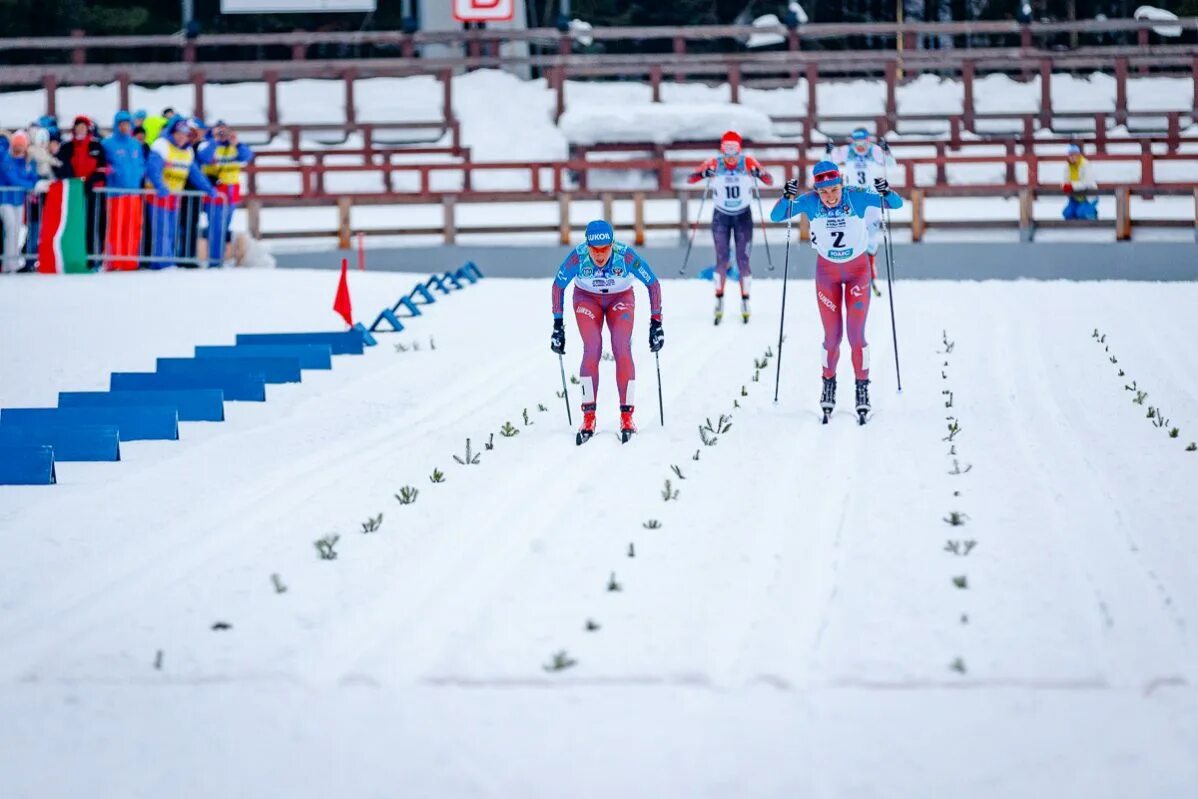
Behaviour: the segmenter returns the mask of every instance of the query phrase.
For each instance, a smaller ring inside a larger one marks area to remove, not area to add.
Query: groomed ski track
[[[897,296],[904,391],[896,393],[886,298],[874,299],[870,333],[875,418],[856,426],[846,343],[840,369],[840,406],[826,428],[818,415],[819,324],[810,280],[792,281],[779,404],[772,404],[780,282],[760,280],[754,287],[755,319],[712,327],[710,284],[667,280],[662,358],[666,427],[659,427],[646,304],[639,288],[635,350],[640,434],[626,446],[617,439],[613,364],[604,361],[598,435],[577,448],[566,424],[556,358],[549,352],[549,281],[486,280],[430,308],[363,357],[338,356],[332,372],[306,372],[302,384],[268,387],[268,403],[229,403],[225,424],[183,423],[180,442],[130,442],[120,463],[59,465],[59,486],[46,490],[0,488],[0,772],[5,796],[1186,796],[1198,791],[1198,701],[1192,625],[1198,619],[1195,284],[900,283]],[[7,281],[0,316],[27,330],[51,313],[81,313],[90,327],[4,347],[0,399],[4,406],[54,404],[56,391],[100,389],[108,372],[151,369],[154,357],[185,355],[248,330],[331,328],[332,279],[326,272],[119,275],[108,281]],[[395,274],[352,275],[355,306],[362,317],[410,287],[411,277]],[[731,415],[732,428],[704,447],[697,427]],[[336,561],[318,561],[312,541],[337,533]],[[1145,418],[1149,405],[1181,428],[1179,440]],[[575,375],[581,346],[568,322],[567,369]],[[542,668],[558,650],[578,661],[562,672]],[[456,464],[467,440],[481,455],[478,465]],[[947,540],[977,542],[967,556],[944,551]],[[358,523],[383,513],[382,530],[363,535]],[[393,498],[404,484],[421,491],[414,505]],[[755,359],[775,355],[754,383]],[[520,433],[507,439],[496,432],[507,421]],[[1143,407],[1124,384],[1149,392]]]

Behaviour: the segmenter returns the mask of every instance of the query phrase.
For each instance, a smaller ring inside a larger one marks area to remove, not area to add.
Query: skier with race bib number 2
[[[596,404],[602,348],[602,329],[606,321],[616,366],[616,379],[620,405],[620,436],[625,444],[636,431],[633,416],[635,397],[635,368],[631,348],[635,311],[634,279],[643,283],[648,289],[650,304],[649,349],[656,354],[664,345],[660,283],[649,265],[628,245],[615,240],[612,225],[602,219],[587,224],[584,242],[571,251],[557,271],[552,288],[553,329],[550,350],[561,355],[565,353],[565,332],[563,318],[565,289],[572,280],[576,283],[572,298],[576,322],[583,342],[583,356],[579,373],[581,378],[583,423],[576,436],[576,443],[582,445],[594,435],[596,427]]]
[[[753,234],[751,203],[758,179],[766,185],[773,185],[773,177],[763,171],[760,163],[753,157],[742,153],[742,137],[733,130],[723,133],[720,144],[720,155],[703,162],[696,171],[688,175],[688,183],[696,183],[704,178],[708,179],[712,192],[714,206],[712,228],[716,257],[714,281],[716,301],[714,322],[717,326],[722,320],[724,290],[731,259],[730,246],[735,235],[735,255],[740,278],[743,323],[748,323],[750,314],[749,298],[751,278],[750,258]]]
[[[870,408],[869,392],[869,354],[865,331],[870,302],[871,267],[868,256],[871,226],[877,222],[884,204],[891,209],[902,208],[902,199],[891,191],[886,180],[880,177],[874,180],[875,193],[845,186],[839,168],[832,161],[820,161],[813,170],[813,190],[799,196],[798,179],[787,181],[782,197],[771,212],[771,219],[777,223],[804,213],[810,222],[810,242],[817,252],[816,281],[817,302],[824,330],[821,406],[825,425],[836,402],[836,373],[847,314],[847,329],[856,381],[856,408],[859,424],[865,424]]]

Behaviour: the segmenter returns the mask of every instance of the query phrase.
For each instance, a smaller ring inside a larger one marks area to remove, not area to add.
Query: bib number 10
[[[725,189],[726,199],[731,200],[736,200],[740,198],[741,188],[739,184],[726,184]]]

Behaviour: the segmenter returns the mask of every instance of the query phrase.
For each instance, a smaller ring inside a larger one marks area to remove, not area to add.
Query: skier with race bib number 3
[[[866,128],[856,128],[851,135],[851,143],[834,148],[830,138],[824,146],[829,159],[841,167],[847,186],[873,192],[876,178],[885,178],[886,169],[898,166],[885,139],[880,137],[875,145]],[[876,256],[880,240],[880,225],[880,221],[871,227],[869,257],[873,281],[877,281],[877,269]],[[875,295],[881,296],[874,285]]]
[[[635,311],[634,278],[648,288],[650,303],[649,349],[656,354],[664,346],[660,283],[649,265],[628,245],[615,240],[612,225],[602,219],[587,224],[585,242],[577,246],[565,259],[558,270],[552,288],[553,331],[550,350],[561,355],[565,353],[565,333],[563,315],[565,289],[572,280],[576,283],[573,294],[575,318],[583,343],[583,356],[579,373],[581,378],[583,423],[576,436],[576,443],[582,445],[594,435],[596,427],[596,403],[602,347],[602,329],[606,321],[616,366],[616,377],[621,413],[620,436],[625,444],[636,431],[633,416],[635,397],[635,368],[631,348]]]
[[[730,245],[735,234],[735,255],[740,278],[743,323],[748,323],[750,314],[749,298],[751,279],[750,258],[753,234],[751,203],[758,179],[766,185],[773,185],[773,177],[763,171],[760,163],[753,157],[742,153],[742,137],[734,131],[727,131],[722,136],[719,156],[711,158],[701,164],[698,170],[688,175],[688,183],[696,183],[706,177],[711,187],[714,207],[712,222],[712,232],[716,254],[714,282],[716,300],[714,321],[717,326],[722,321],[724,290],[731,259]]]
[[[817,252],[816,279],[817,302],[824,330],[823,387],[820,401],[825,425],[836,402],[836,372],[847,313],[847,332],[856,380],[856,408],[859,423],[864,425],[870,409],[869,393],[869,354],[865,331],[870,302],[871,269],[868,256],[871,225],[877,222],[884,204],[891,209],[902,208],[902,199],[891,191],[884,177],[874,180],[875,193],[845,186],[838,166],[830,161],[820,161],[813,170],[813,190],[799,196],[798,179],[787,181],[782,197],[771,212],[771,219],[777,223],[804,213],[810,222],[810,242]]]

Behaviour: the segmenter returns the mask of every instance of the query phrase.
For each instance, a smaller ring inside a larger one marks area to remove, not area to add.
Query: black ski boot
[[[827,424],[836,402],[836,377],[830,378],[823,378],[823,386],[820,403],[823,413],[822,423]]]
[[[866,379],[863,380],[859,379],[856,382],[856,409],[858,416],[859,425],[866,425],[867,417],[871,409],[868,388],[870,380]]]
[[[714,313],[714,325],[718,326],[722,321],[724,314],[724,294],[717,294],[716,299]]]

